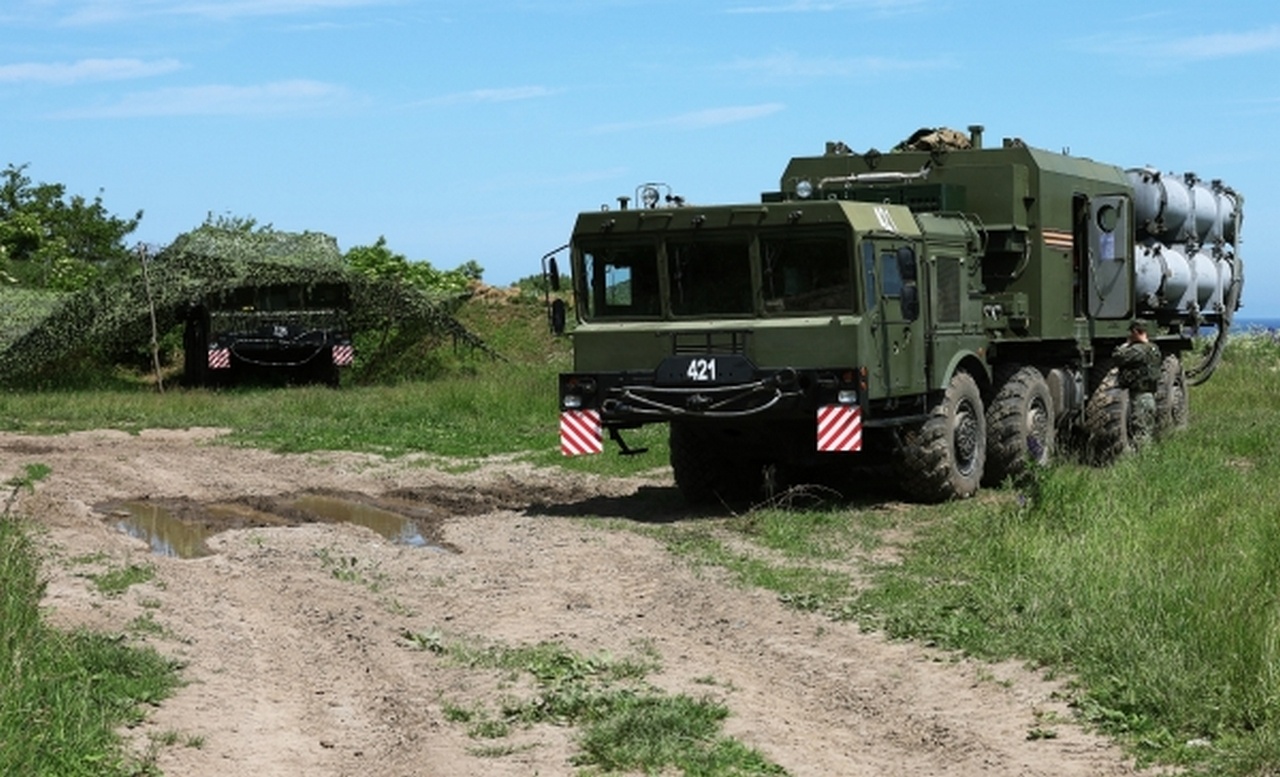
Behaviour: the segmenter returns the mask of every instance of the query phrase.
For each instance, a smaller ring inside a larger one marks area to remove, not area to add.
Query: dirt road
[[[463,726],[446,720],[445,705],[495,700],[504,692],[492,672],[459,667],[441,656],[408,647],[402,634],[430,632],[515,645],[555,640],[583,654],[655,651],[663,668],[647,679],[668,692],[719,698],[731,711],[725,731],[795,775],[1133,775],[1120,751],[1065,721],[1071,713],[1052,695],[1055,687],[1014,665],[993,666],[960,660],[786,608],[769,592],[740,589],[713,571],[694,570],[639,533],[601,527],[583,514],[660,521],[679,509],[667,475],[648,481],[606,481],[495,460],[459,473],[459,466],[343,453],[291,457],[215,444],[216,429],[141,433],[94,432],[52,437],[0,436],[0,470],[8,478],[30,463],[47,464],[53,473],[21,501],[21,510],[46,526],[48,603],[54,622],[125,633],[185,662],[185,685],[130,735],[143,750],[154,735],[171,731],[178,742],[158,748],[157,765],[172,777],[242,775],[572,775],[573,730],[542,725],[513,731],[509,756],[482,756]],[[133,501],[167,505],[179,513],[219,502],[224,520],[241,527],[208,537],[209,556],[187,559],[164,557],[116,528],[111,506]],[[288,495],[319,492],[398,508],[422,527],[426,548],[391,543],[370,529],[346,523],[304,523],[273,511]],[[155,578],[112,598],[99,593],[86,575],[130,565],[155,565]],[[1034,729],[1057,736],[1028,737]]]

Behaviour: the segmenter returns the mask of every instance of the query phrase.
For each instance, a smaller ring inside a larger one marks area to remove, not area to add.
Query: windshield
[[[754,310],[750,266],[750,243],[746,237],[735,240],[673,240],[668,242],[667,249],[673,314],[677,316],[752,314]]]
[[[661,299],[659,284],[657,244],[651,243],[611,245],[585,250],[583,255],[587,296],[588,318],[633,317],[653,317],[661,314]]]
[[[763,293],[766,312],[775,313],[793,313],[852,310],[854,295],[847,241],[838,235],[825,236],[815,235],[796,236],[794,232],[789,231],[775,236],[762,236],[761,243]]]
[[[594,236],[580,243],[579,294],[584,300],[583,311],[588,320],[652,318],[687,318],[810,315],[816,312],[853,313],[857,301],[848,233],[826,226],[819,230],[788,228],[761,232],[742,230],[639,239],[635,236]]]

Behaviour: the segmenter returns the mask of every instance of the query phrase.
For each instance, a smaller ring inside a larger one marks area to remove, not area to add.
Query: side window
[[[896,250],[885,250],[881,256],[880,268],[882,292],[885,297],[899,297],[902,291],[903,282]]]

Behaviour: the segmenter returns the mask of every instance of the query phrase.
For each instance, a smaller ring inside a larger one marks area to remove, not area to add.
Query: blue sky
[[[789,156],[818,154],[831,139],[860,150],[889,148],[919,127],[985,125],[988,144],[1008,136],[1126,167],[1143,165],[1225,181],[1244,195],[1245,316],[1280,316],[1280,5],[1274,2],[963,2],[956,0],[165,0],[0,0],[0,164],[29,164],[29,176],[102,201],[115,214],[146,213],[134,239],[162,245],[214,215],[250,216],[281,229],[327,231],[346,249],[385,237],[393,250],[447,268],[478,260],[490,283],[504,284],[537,271],[541,254],[566,242],[576,213],[610,204],[645,181],[663,181],[693,203],[752,201],[776,187]]]

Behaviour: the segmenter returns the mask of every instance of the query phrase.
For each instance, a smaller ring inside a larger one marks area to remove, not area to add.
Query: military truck
[[[670,459],[678,488],[690,502],[751,498],[764,482],[799,482],[811,469],[886,469],[908,497],[924,502],[964,498],[1068,447],[1101,464],[1131,451],[1129,393],[1117,381],[1112,354],[1136,319],[1146,325],[1163,358],[1156,402],[1161,432],[1188,423],[1188,387],[1211,376],[1240,300],[1244,272],[1238,249],[1244,199],[1224,183],[1143,168],[1124,169],[1007,139],[998,147],[984,147],[980,125],[967,132],[924,129],[886,153],[829,142],[823,154],[792,158],[777,189],[748,204],[694,206],[661,185],[645,184],[617,205],[579,214],[568,245],[542,259],[549,284],[559,284],[558,258],[567,251],[575,313],[573,371],[559,376],[561,450],[568,456],[602,452],[605,434],[630,453],[621,433],[648,424],[669,423]],[[562,330],[566,308],[557,302],[549,319]]]
[[[340,381],[340,369],[352,365],[354,355],[348,318],[350,311],[350,290],[344,282],[318,282],[239,286],[211,294],[186,310],[184,332],[185,373],[189,381],[199,384],[228,385],[247,373],[256,373],[291,382],[318,382],[337,387]]]

